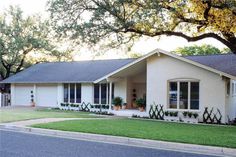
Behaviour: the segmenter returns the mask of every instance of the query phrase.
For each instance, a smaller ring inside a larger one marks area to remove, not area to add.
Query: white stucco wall
[[[58,99],[58,85],[56,84],[36,84],[36,88],[35,99],[36,106],[47,107],[59,107],[59,104],[57,103]]]
[[[34,90],[34,88],[33,84],[11,84],[11,105],[14,106],[30,106],[31,102],[31,94],[30,92]]]
[[[64,98],[64,87],[62,83],[58,83],[57,86],[57,101],[58,107],[62,102],[63,104]]]
[[[227,97],[226,102],[226,113],[229,117],[231,121],[232,120],[236,118],[236,95],[234,95],[234,94],[232,90],[234,90],[231,88],[233,88],[232,86],[235,81],[236,83],[236,80],[230,80],[230,95],[227,96],[226,99]]]
[[[126,103],[127,101],[127,78],[125,78],[117,82],[114,82],[114,97],[121,97],[123,99],[123,103]]]
[[[82,83],[81,86],[81,102],[89,103],[93,103],[93,92],[94,88],[93,84],[87,83]]]
[[[59,100],[64,97],[62,96],[58,97],[58,85],[56,84],[11,84],[11,105],[14,106],[30,106],[31,104],[31,91],[33,91],[34,97],[34,99],[36,106],[51,107],[58,107],[58,100]]]
[[[224,123],[226,118],[225,109],[226,96],[225,89],[225,82],[220,75],[213,73],[203,69],[182,61],[173,58],[162,54],[159,58],[157,55],[151,57],[147,59],[147,111],[149,110],[150,104],[154,103],[163,104],[167,109],[168,95],[168,85],[167,81],[171,79],[195,79],[199,80],[200,84],[199,83],[200,89],[200,118],[202,118],[202,114],[206,106],[210,107],[208,108],[214,107],[214,109],[219,108],[223,116],[223,121]]]

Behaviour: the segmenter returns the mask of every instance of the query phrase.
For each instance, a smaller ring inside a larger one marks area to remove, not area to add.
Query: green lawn
[[[106,119],[102,120],[96,119],[98,120],[73,120],[67,121],[33,125],[33,127],[61,130],[68,131],[83,132],[90,133],[111,135],[118,136],[122,136],[138,138],[158,140],[179,142],[184,143],[190,143],[194,144],[207,145],[229,147],[236,148],[236,127],[234,126],[197,125],[165,122],[153,121],[144,120],[124,119]]]
[[[52,109],[38,109],[27,107],[29,108],[23,107],[25,108],[0,108],[0,123],[7,122],[17,121],[24,120],[42,118],[82,118],[97,117],[95,116],[89,115],[89,113],[81,112],[68,111],[64,111]]]

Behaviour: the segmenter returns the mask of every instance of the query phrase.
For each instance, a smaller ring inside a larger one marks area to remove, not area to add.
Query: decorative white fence
[[[6,93],[0,93],[0,107],[9,106],[10,106],[10,102],[11,98],[10,100],[10,94]]]

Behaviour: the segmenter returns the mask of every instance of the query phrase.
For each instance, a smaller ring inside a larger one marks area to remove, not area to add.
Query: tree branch
[[[123,31],[123,33],[131,32],[132,33],[136,33],[142,35],[144,35],[152,37],[159,36],[159,35],[176,36],[181,37],[185,39],[189,42],[192,42],[207,38],[212,37],[210,38],[214,38],[218,40],[230,48],[233,52],[234,53],[236,54],[236,46],[234,45],[230,42],[225,39],[214,33],[206,33],[198,36],[192,37],[185,34],[181,32],[167,31],[162,31],[151,33],[139,30],[134,29],[132,28],[128,28]]]

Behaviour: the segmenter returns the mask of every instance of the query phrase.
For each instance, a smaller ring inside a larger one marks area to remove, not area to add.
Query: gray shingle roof
[[[2,81],[1,83],[48,83],[79,82],[92,82],[102,77],[135,60],[136,59],[112,59],[110,60],[95,60],[89,61],[67,62],[59,62],[43,63],[37,64]]]
[[[236,55],[234,54],[223,54],[219,55],[216,55],[200,56],[188,56],[184,57],[186,58],[199,63],[210,67],[223,72],[229,74],[233,76],[236,76]]]

